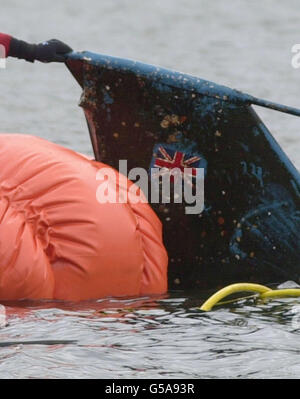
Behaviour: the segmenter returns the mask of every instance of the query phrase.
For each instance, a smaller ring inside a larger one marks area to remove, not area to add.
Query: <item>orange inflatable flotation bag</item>
[[[100,182],[95,177],[100,169],[108,166],[89,159],[75,152],[37,137],[14,134],[0,134],[0,141],[0,300],[31,299],[87,300],[108,296],[130,296],[165,293],[167,289],[167,254],[162,242],[162,225],[148,203],[99,203],[95,195]]]

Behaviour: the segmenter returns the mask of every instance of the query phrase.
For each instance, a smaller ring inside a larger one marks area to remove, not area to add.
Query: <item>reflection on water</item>
[[[84,303],[40,302],[6,303],[8,325],[0,330],[0,378],[7,378],[267,378],[297,378],[300,370],[299,359],[299,339],[300,329],[294,327],[292,321],[294,316],[293,309],[297,302],[294,298],[256,304],[253,299],[205,313],[198,310],[198,306],[203,302],[203,298],[191,294],[187,296],[182,293],[172,293],[168,296],[152,298],[112,299]]]

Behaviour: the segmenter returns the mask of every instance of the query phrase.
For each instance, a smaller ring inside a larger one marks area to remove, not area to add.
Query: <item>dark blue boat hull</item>
[[[163,223],[165,244],[169,254],[169,289],[212,288],[239,281],[251,281],[263,283],[278,282],[290,279],[300,282],[300,181],[299,174],[253,109],[247,103],[248,96],[234,90],[190,76],[140,63],[89,53],[73,53],[69,58],[67,65],[83,89],[81,101],[88,123],[96,159],[118,168],[119,160],[128,159],[128,168],[141,167],[148,170],[155,162],[159,145],[171,153],[177,151],[189,156],[198,155],[205,169],[205,208],[200,215],[186,215],[185,204],[151,204]]]

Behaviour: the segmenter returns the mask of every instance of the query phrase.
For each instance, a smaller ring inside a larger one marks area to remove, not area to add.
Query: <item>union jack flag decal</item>
[[[191,179],[197,177],[197,168],[202,168],[206,169],[206,165],[207,163],[203,156],[199,153],[194,151],[193,152],[189,149],[184,149],[178,148],[173,144],[158,144],[154,147],[153,156],[150,167],[151,169],[155,168],[159,169],[161,174],[169,172],[169,173],[176,167],[177,171],[181,171],[181,175],[190,175]],[[153,173],[153,169],[151,172]]]

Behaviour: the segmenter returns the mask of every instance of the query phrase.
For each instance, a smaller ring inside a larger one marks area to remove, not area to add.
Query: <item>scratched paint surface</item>
[[[185,215],[185,204],[151,204],[163,223],[164,239],[169,255],[169,284],[171,289],[214,287],[237,281],[273,282],[289,280],[299,281],[300,248],[298,238],[300,231],[299,174],[273,138],[267,128],[247,103],[251,97],[234,90],[198,78],[136,62],[84,52],[72,54],[68,62],[69,68],[83,89],[80,104],[85,112],[96,158],[117,168],[121,159],[128,159],[128,168],[141,167],[148,169],[158,156],[156,148],[170,148],[185,155],[202,157],[205,167],[205,209],[200,215]]]

